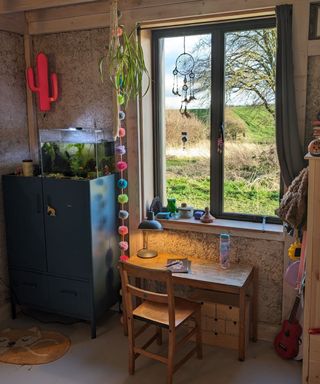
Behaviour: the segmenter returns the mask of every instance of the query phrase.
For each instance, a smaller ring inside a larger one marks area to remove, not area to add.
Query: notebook
[[[166,265],[169,270],[173,273],[188,273],[190,268],[191,261],[190,261],[186,258],[182,258],[184,259],[167,259],[167,263]]]

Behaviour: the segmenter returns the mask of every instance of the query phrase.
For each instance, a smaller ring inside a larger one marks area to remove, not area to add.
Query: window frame
[[[159,46],[159,40],[163,38],[170,37],[185,36],[199,34],[211,34],[212,38],[212,50],[215,54],[211,56],[211,69],[212,73],[211,90],[211,95],[216,95],[217,97],[211,98],[210,130],[210,211],[216,217],[221,219],[238,220],[256,222],[262,222],[264,219],[266,223],[280,224],[281,220],[275,216],[266,216],[250,214],[223,212],[224,154],[218,155],[215,144],[219,135],[219,132],[224,120],[224,109],[225,105],[224,94],[224,60],[214,60],[215,57],[224,57],[225,45],[224,35],[229,32],[254,29],[271,28],[276,28],[276,20],[274,16],[273,17],[249,19],[227,22],[221,22],[199,25],[195,25],[153,30],[152,33],[152,79],[154,79],[152,96],[153,100],[153,136],[154,170],[154,187],[155,195],[163,199],[162,193],[163,189],[163,178],[162,159],[164,155],[164,149],[161,144],[163,140],[161,129],[161,114],[159,110],[160,96],[160,85]],[[281,199],[283,189],[282,180],[280,174],[279,199]],[[214,183],[216,188],[211,188]]]

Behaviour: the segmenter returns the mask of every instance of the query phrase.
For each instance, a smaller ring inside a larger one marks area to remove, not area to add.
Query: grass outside
[[[228,181],[224,183],[224,211],[236,213],[275,216],[275,210],[279,205],[279,191],[247,184],[241,181]],[[210,206],[209,200],[210,190],[210,177],[190,179],[186,177],[167,178],[167,196],[176,198],[178,207],[182,202],[186,202],[195,208],[202,209],[207,206]]]
[[[275,216],[275,210],[279,205],[279,196],[280,174],[275,145],[275,130],[273,117],[261,106],[237,106],[228,108],[226,115],[226,135],[224,155],[224,212],[232,212],[236,213]],[[171,110],[167,123],[171,125],[167,130],[166,169],[167,197],[175,197],[178,205],[184,202],[196,208],[202,209],[206,206],[210,206],[210,141],[206,138],[209,134],[199,135],[199,129],[208,130],[205,119],[208,114],[208,110],[190,110],[196,117],[184,121],[184,131],[188,131],[190,139],[183,151],[179,135],[181,122],[174,118],[174,114]]]

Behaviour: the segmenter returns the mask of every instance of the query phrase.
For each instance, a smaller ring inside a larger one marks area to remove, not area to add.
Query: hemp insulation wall
[[[17,166],[20,166],[22,160],[29,157],[26,106],[25,69],[23,37],[13,33],[0,31],[0,175],[14,172]],[[0,282],[0,319],[8,315],[7,306],[9,294],[7,289],[8,281],[7,263],[4,220],[2,188],[0,177]]]

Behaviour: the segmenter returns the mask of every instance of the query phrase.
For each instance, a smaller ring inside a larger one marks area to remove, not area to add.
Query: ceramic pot
[[[181,203],[181,205],[182,206],[178,207],[178,211],[181,219],[189,219],[193,217],[193,207],[189,206],[188,207],[186,203]]]

